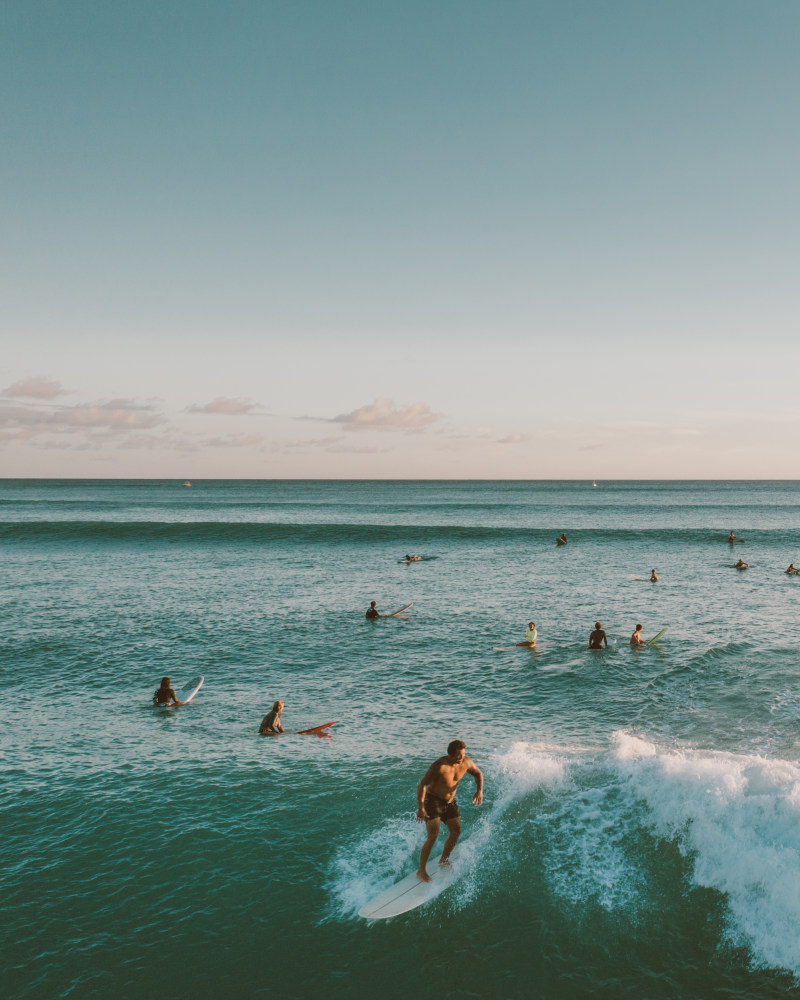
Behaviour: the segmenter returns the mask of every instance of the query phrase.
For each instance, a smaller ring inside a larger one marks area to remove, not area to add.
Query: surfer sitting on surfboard
[[[426,870],[426,863],[438,837],[442,819],[448,828],[448,834],[439,863],[445,866],[460,834],[460,812],[456,799],[457,785],[467,772],[475,777],[476,791],[472,800],[474,805],[480,805],[483,798],[483,773],[466,754],[466,746],[462,740],[454,740],[448,745],[447,755],[434,762],[420,781],[417,788],[417,822],[426,822],[427,838],[421,850],[417,878],[424,882],[432,881]]]
[[[800,571],[795,568],[792,562],[789,566],[784,572],[789,575],[800,575]]]
[[[652,569],[651,572],[650,582],[658,582],[659,579],[655,569]]]
[[[525,641],[517,644],[517,646],[524,647],[534,648],[536,645],[537,631],[534,622],[531,621],[526,632]]]
[[[376,607],[376,601],[371,601],[370,606],[366,613],[365,617],[368,619],[373,619],[381,617],[381,616]]]
[[[273,705],[272,710],[265,716],[260,725],[258,733],[266,735],[281,734],[284,732],[280,719],[282,711],[284,707],[284,703],[280,700],[276,700]]]
[[[641,624],[637,624],[635,630],[630,639],[630,644],[633,646],[643,645],[645,641],[644,641],[641,634],[643,626]]]
[[[164,706],[174,705],[178,706],[186,704],[186,702],[180,701],[177,697],[171,685],[171,681],[169,677],[163,677],[160,686],[153,695],[153,705],[166,705]]]
[[[567,537],[565,533],[562,533],[556,540],[557,545],[563,545],[567,544]]]

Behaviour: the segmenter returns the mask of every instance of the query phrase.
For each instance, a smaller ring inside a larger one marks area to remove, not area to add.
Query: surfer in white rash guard
[[[533,648],[536,646],[537,632],[534,622],[531,621],[526,632],[525,641],[518,643],[517,646],[524,647]]]
[[[457,785],[467,772],[475,777],[476,790],[472,800],[474,805],[480,805],[483,798],[483,773],[466,754],[465,744],[460,740],[454,740],[448,746],[447,755],[434,762],[420,781],[417,788],[417,822],[426,822],[427,838],[421,850],[417,878],[424,882],[432,881],[426,870],[426,864],[438,837],[442,820],[446,825],[449,831],[439,863],[445,866],[461,832],[460,813],[456,799]]]

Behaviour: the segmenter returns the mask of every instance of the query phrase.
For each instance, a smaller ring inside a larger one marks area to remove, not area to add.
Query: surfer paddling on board
[[[460,813],[456,798],[458,782],[468,773],[475,777],[476,790],[472,800],[474,805],[479,806],[483,799],[483,773],[466,754],[466,746],[462,740],[454,740],[448,746],[447,755],[434,762],[420,781],[417,788],[417,822],[426,822],[427,838],[421,850],[417,878],[424,882],[432,881],[426,870],[426,864],[439,835],[441,821],[445,822],[448,832],[439,864],[445,866],[461,832]]]
[[[536,646],[537,632],[534,622],[531,621],[526,632],[525,641],[518,643],[517,646],[524,647],[533,648]]]
[[[187,703],[178,699],[171,685],[171,681],[169,677],[163,677],[159,689],[154,693],[153,700],[153,705],[163,705],[167,706],[172,705],[181,706]]]
[[[591,634],[589,640],[589,649],[599,649],[603,648],[603,643],[607,648],[608,644],[606,634],[602,627],[602,623],[598,621],[595,624],[595,629]]]
[[[735,568],[742,570],[749,568],[749,564],[744,561],[741,557],[734,565],[734,569]]]
[[[273,705],[272,710],[265,716],[260,725],[259,730],[259,734],[266,735],[273,735],[282,734],[284,731],[280,720],[284,705],[282,701],[276,700]]]

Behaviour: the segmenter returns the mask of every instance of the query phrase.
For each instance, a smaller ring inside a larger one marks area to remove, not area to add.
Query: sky
[[[800,5],[794,0],[380,0],[0,0],[0,477],[549,479],[800,478],[799,305],[800,248]]]

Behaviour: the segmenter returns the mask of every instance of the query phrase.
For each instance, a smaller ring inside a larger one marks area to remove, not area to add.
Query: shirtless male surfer
[[[595,629],[591,634],[589,640],[589,649],[599,649],[603,648],[603,643],[607,648],[608,644],[606,634],[602,627],[602,623],[598,621],[595,624]]]
[[[480,805],[483,798],[483,773],[466,754],[466,746],[462,740],[454,740],[448,746],[447,755],[434,762],[420,781],[417,788],[417,821],[426,823],[427,839],[421,850],[417,878],[424,882],[432,881],[426,870],[426,863],[438,838],[441,821],[445,822],[449,832],[438,864],[446,865],[461,832],[460,813],[456,799],[457,785],[467,772],[475,777],[476,790],[472,800],[474,805]]]
[[[631,646],[638,646],[646,643],[642,636],[642,630],[643,626],[641,624],[637,624],[634,632],[631,636],[630,641]]]

